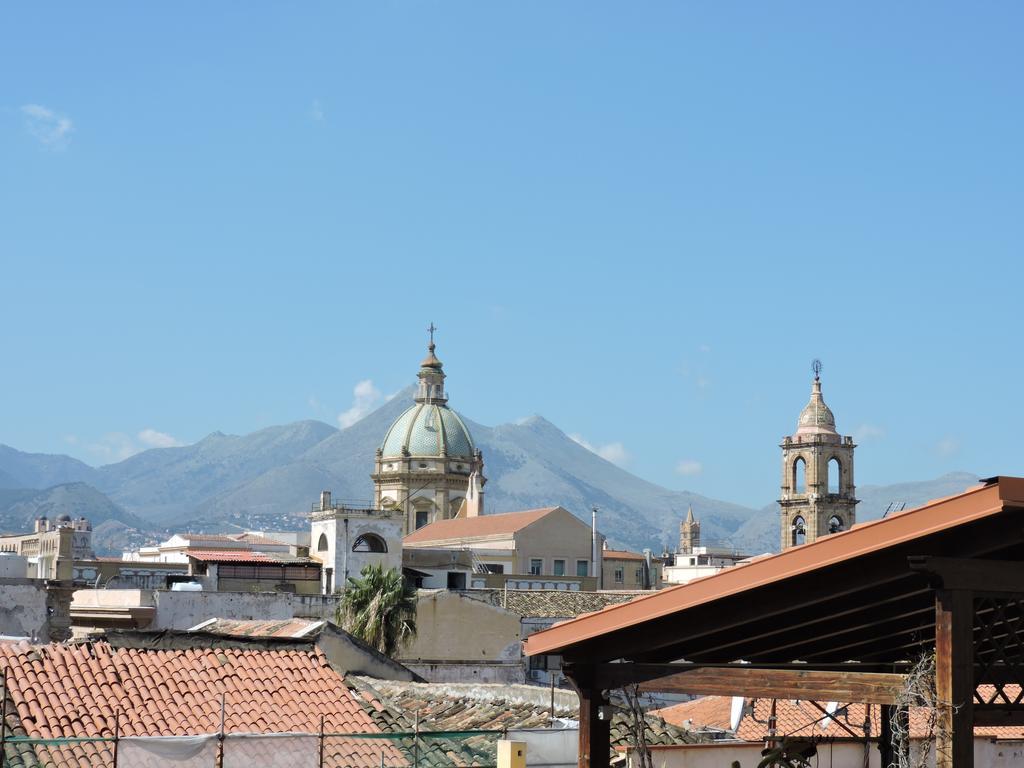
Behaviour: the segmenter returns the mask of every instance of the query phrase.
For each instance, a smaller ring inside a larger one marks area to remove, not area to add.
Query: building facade
[[[851,436],[842,436],[837,432],[834,415],[823,400],[819,373],[821,365],[816,362],[810,401],[801,412],[796,432],[782,440],[782,476],[780,504],[782,549],[814,541],[822,536],[848,529],[854,525],[856,505],[853,462],[855,445]]]
[[[27,566],[27,572],[19,575],[26,577],[51,580],[70,581],[73,577],[73,561],[93,559],[91,524],[83,517],[76,519],[64,514],[51,521],[45,516],[36,519],[33,533],[0,536],[0,551],[22,556]]]
[[[458,413],[448,407],[444,384],[443,364],[436,356],[432,334],[427,357],[422,361],[418,375],[418,386],[413,405],[400,415],[388,430],[377,453],[373,475],[375,507],[398,511],[404,521],[404,533],[410,533],[431,523],[459,516],[483,515],[484,478],[482,453],[475,447],[470,431]]]
[[[385,570],[402,567],[402,543],[403,517],[399,511],[392,509],[354,509],[332,502],[330,491],[323,491],[319,503],[311,513],[311,556],[322,565],[321,592],[326,595],[345,588],[348,578],[358,576],[364,566],[381,563]]]

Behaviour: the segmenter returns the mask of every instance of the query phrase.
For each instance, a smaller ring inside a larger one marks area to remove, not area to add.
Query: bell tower
[[[781,512],[781,546],[782,550],[848,529],[855,524],[855,507],[858,502],[855,495],[853,456],[855,447],[851,436],[842,436],[837,432],[833,413],[823,401],[820,378],[821,362],[815,359],[813,366],[814,376],[810,400],[800,415],[796,432],[782,440],[782,476],[780,504]]]

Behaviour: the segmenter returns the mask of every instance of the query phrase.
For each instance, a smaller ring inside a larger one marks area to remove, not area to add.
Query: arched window
[[[828,530],[830,534],[840,532],[844,530],[845,526],[841,518],[837,516],[832,516],[828,522]]]
[[[387,547],[385,541],[380,537],[372,533],[368,533],[359,536],[355,541],[352,548],[352,552],[362,552],[383,553],[387,553]]]
[[[791,487],[795,493],[806,493],[806,463],[803,457],[798,457],[793,463]]]
[[[806,540],[806,528],[804,518],[797,516],[793,521],[792,526],[791,537],[792,545],[796,546],[804,544]]]
[[[829,461],[827,467],[828,482],[827,486],[829,494],[840,494],[841,463],[838,458],[833,457]]]
[[[329,547],[328,540],[325,533],[321,533],[317,545],[317,551],[322,552],[327,551]]]

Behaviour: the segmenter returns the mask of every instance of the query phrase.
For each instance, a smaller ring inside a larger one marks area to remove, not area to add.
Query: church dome
[[[405,455],[438,457],[443,456],[464,458],[470,461],[475,453],[475,447],[468,428],[456,412],[441,403],[417,402],[399,416],[387,432],[381,447],[382,457],[397,457]]]
[[[797,435],[810,434],[837,434],[834,415],[830,409],[825,403],[822,396],[820,379],[816,376],[813,383],[811,397],[808,403],[802,411],[798,420]]]
[[[406,455],[430,457],[448,456],[472,459],[476,452],[469,430],[458,414],[447,406],[447,397],[444,390],[445,375],[441,361],[436,357],[433,337],[434,327],[432,323],[429,329],[431,335],[427,357],[422,361],[418,375],[419,382],[413,405],[399,416],[387,432],[380,450],[382,457],[390,458]]]

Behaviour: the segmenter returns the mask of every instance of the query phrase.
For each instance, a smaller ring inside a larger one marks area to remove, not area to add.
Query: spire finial
[[[814,373],[815,380],[818,381],[820,378],[820,372],[822,368],[822,364],[819,358],[812,361],[812,369]]]
[[[430,340],[429,344],[432,349],[434,346],[434,331],[438,330],[432,321],[431,322],[427,330],[428,330],[430,336]]]

